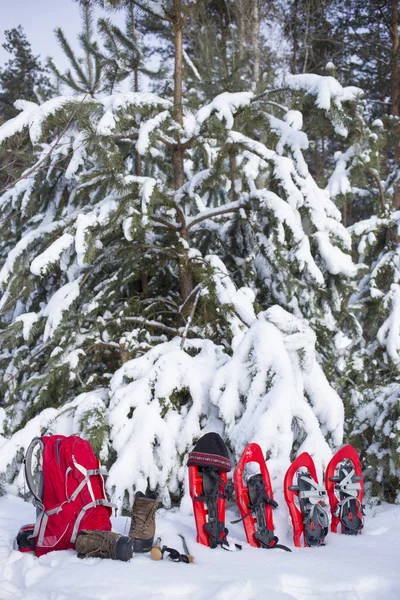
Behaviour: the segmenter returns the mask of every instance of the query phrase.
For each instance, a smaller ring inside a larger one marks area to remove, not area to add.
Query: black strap
[[[269,504],[273,509],[278,507],[278,503],[269,496],[267,492],[265,482],[261,474],[257,474],[249,477],[247,484],[249,495],[249,506],[250,512],[239,520],[242,520],[253,513],[256,519],[257,529],[254,536],[262,548],[270,549],[279,548],[289,551],[292,551],[285,546],[278,544],[278,537],[274,535],[274,530],[268,529],[265,511],[265,506]]]
[[[308,504],[305,507],[303,520],[304,526],[304,534],[306,542],[309,547],[317,547],[323,545],[324,540],[328,533],[329,520],[326,512],[321,505],[317,504],[314,505]]]
[[[341,524],[345,529],[345,533],[356,535],[361,531],[364,525],[363,519],[358,516],[358,511],[361,509],[362,514],[364,515],[364,508],[359,499],[355,497],[347,496],[339,504],[339,516]],[[352,518],[349,517],[351,513]]]
[[[168,557],[174,562],[182,562],[188,564],[190,562],[189,558],[186,554],[182,554],[177,550],[166,546],[162,546],[161,553],[164,558],[164,553],[168,553]]]
[[[207,507],[208,515],[208,520],[204,528],[209,537],[210,548],[215,548],[219,546],[224,548],[229,547],[229,543],[227,539],[228,530],[225,526],[224,522],[219,520],[218,509],[218,498],[226,499],[230,494],[231,486],[224,481],[220,476],[217,469],[213,468],[205,468],[203,471],[203,495],[198,497],[195,500],[204,501]],[[224,493],[220,494],[220,485],[222,485]]]
[[[292,550],[286,546],[281,544],[275,544],[274,546],[270,546],[269,549],[282,549],[289,552],[292,552]]]

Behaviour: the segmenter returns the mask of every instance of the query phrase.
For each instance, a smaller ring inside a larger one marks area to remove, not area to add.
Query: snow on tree
[[[223,93],[198,108],[185,108],[181,75],[183,18],[190,5],[141,1],[141,5],[168,22],[175,33],[175,97],[138,92],[61,97],[38,106],[33,103],[20,104],[23,113],[0,128],[0,139],[12,140],[14,134],[28,127],[37,162],[0,200],[5,235],[14,230],[15,243],[6,256],[0,274],[4,292],[0,304],[4,326],[1,332],[2,391],[5,403],[0,471],[15,490],[20,486],[20,452],[34,435],[46,432],[78,432],[93,441],[103,460],[111,467],[108,484],[120,506],[129,500],[137,487],[158,489],[166,506],[180,494],[185,477],[185,457],[202,432],[215,429],[225,436],[236,456],[249,441],[258,441],[273,461],[273,475],[279,479],[296,451],[309,450],[320,466],[330,458],[330,447],[342,443],[343,405],[324,374],[341,337],[346,335],[347,302],[357,270],[349,255],[351,240],[328,193],[317,186],[302,155],[308,143],[298,105],[305,98],[338,135],[346,136],[351,122],[346,116],[347,107],[357,102],[359,90],[341,87],[332,77],[304,76],[287,77],[284,100],[288,107],[271,100],[275,91]]]
[[[354,416],[352,420],[352,434],[357,443],[364,451],[371,468],[372,493],[392,501],[399,501],[398,490],[398,480],[400,473],[399,451],[400,443],[400,405],[399,401],[400,385],[400,211],[391,212],[387,209],[386,216],[379,217],[375,216],[356,224],[351,228],[358,245],[359,261],[368,265],[368,271],[360,281],[360,290],[353,300],[360,308],[365,341],[364,358],[364,380],[359,382],[358,389],[353,391],[352,406]]]
[[[331,195],[350,198],[354,204],[367,204],[373,216],[357,222],[349,228],[360,269],[358,290],[352,296],[350,302],[356,313],[362,332],[361,343],[352,359],[359,363],[358,373],[355,369],[347,383],[347,432],[369,466],[369,478],[372,495],[392,501],[398,500],[398,478],[400,473],[399,450],[400,415],[399,394],[400,366],[400,212],[396,209],[399,172],[394,162],[386,178],[382,177],[381,153],[379,149],[383,144],[385,133],[382,121],[376,119],[369,127],[363,122],[364,135],[362,139],[352,145],[342,154],[338,153],[336,157],[336,167],[328,184]]]

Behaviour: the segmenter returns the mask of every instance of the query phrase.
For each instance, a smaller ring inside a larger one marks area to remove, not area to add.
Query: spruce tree
[[[1,197],[2,235],[16,239],[0,273],[3,294],[0,305],[4,326],[2,332],[1,382],[6,411],[5,428],[12,457],[29,435],[55,431],[78,432],[91,440],[111,468],[108,483],[119,505],[132,500],[133,489],[157,488],[166,506],[183,491],[185,457],[205,428],[221,431],[237,456],[249,441],[258,441],[273,460],[273,477],[281,478],[293,454],[308,449],[321,464],[328,462],[332,446],[341,444],[343,433],[343,404],[325,376],[335,369],[333,354],[350,330],[346,304],[356,270],[349,253],[351,241],[327,192],[317,187],[302,156],[308,143],[299,108],[305,104],[325,121],[331,135],[349,135],[359,91],[318,75],[286,77],[285,90],[222,92],[209,102],[186,106],[183,63],[184,28],[195,3],[178,0],[134,2],[169,29],[174,41],[174,95],[137,92],[60,97],[41,105],[25,104],[21,114],[0,130],[0,139],[9,140],[22,128],[29,128],[30,143],[37,160],[30,173]],[[19,486],[17,458],[7,469],[7,481]]]
[[[53,91],[48,74],[47,69],[43,67],[38,56],[34,56],[32,52],[31,45],[26,36],[21,25],[17,26],[19,27],[5,31],[5,42],[2,47],[12,56],[0,71],[0,123],[17,115],[18,111],[14,106],[14,102],[20,99],[25,100],[42,101],[49,97]]]
[[[82,30],[78,37],[80,46],[84,53],[83,57],[77,57],[65,35],[62,28],[58,27],[55,32],[57,40],[69,61],[72,67],[63,74],[51,58],[48,59],[48,66],[54,74],[59,82],[67,85],[71,90],[92,95],[101,91],[104,86],[104,79],[102,76],[102,63],[98,54],[98,47],[97,43],[94,39],[93,14],[93,9],[91,0],[82,0],[80,3],[82,26]]]

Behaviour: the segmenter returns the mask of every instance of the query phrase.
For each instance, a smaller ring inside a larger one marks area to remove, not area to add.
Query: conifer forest
[[[362,460],[367,498],[400,503],[400,47],[399,0],[71,0],[71,10],[81,10],[81,34],[71,40],[60,27],[54,33],[70,67],[62,69],[52,57],[36,56],[22,26],[5,31],[7,61],[0,68],[0,493],[24,494],[23,457],[31,438],[46,434],[77,434],[88,440],[108,470],[107,491],[121,509],[130,507],[136,489],[156,491],[165,508],[176,506],[187,493],[186,458],[199,437],[210,430],[220,433],[235,461],[249,442],[258,443],[267,459],[272,480],[279,486],[292,459],[305,450],[322,469],[342,444],[353,444]]]

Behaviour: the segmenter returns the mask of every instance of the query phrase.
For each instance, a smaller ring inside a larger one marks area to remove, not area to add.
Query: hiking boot
[[[140,553],[151,551],[154,539],[155,531],[155,513],[157,506],[157,502],[155,496],[146,496],[140,491],[135,494],[134,504],[132,508],[131,523],[129,534],[129,538],[133,539],[133,551]]]
[[[110,558],[114,560],[129,561],[133,553],[133,541],[127,537],[117,533],[109,531],[93,530],[82,530],[77,537],[75,547],[79,558],[91,557]]]

